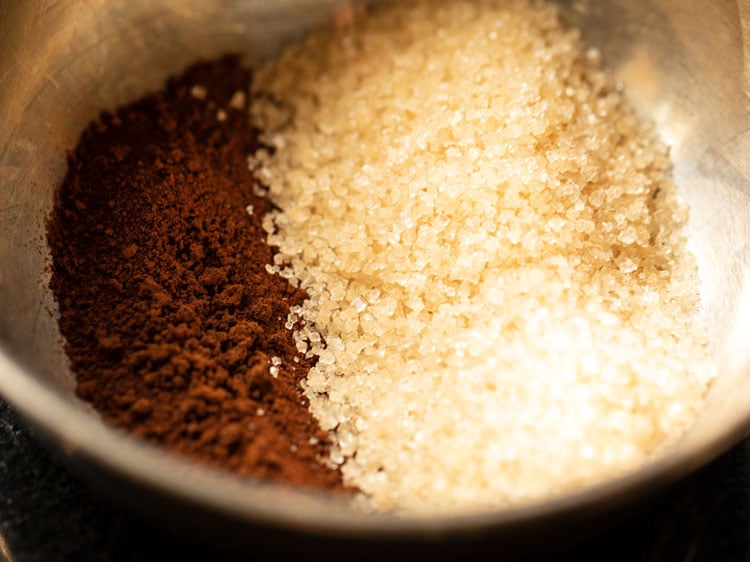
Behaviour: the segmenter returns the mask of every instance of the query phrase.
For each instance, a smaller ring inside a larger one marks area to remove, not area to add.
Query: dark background
[[[41,447],[10,408],[0,400],[0,562],[161,562],[172,559],[182,562],[240,560],[230,556],[170,535],[120,508],[68,472]],[[750,438],[714,462],[669,490],[657,501],[615,528],[555,558],[569,561],[596,560],[606,562],[628,561],[659,562],[750,562]],[[310,560],[325,560],[325,553],[311,553]],[[504,559],[499,551],[494,559]]]

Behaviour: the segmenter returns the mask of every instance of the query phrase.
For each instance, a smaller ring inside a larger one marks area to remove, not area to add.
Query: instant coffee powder
[[[297,385],[312,363],[297,356],[291,333],[285,326],[290,305],[301,304],[306,294],[265,271],[273,256],[259,223],[270,207],[245,161],[258,147],[257,132],[250,126],[246,108],[250,73],[234,56],[216,62],[196,65],[167,83],[166,89],[116,111],[104,113],[86,129],[69,158],[69,169],[58,194],[48,231],[53,260],[51,286],[60,308],[60,326],[80,397],[92,403],[105,420],[172,451],[249,476],[316,488],[341,488],[339,473],[323,464],[328,455],[326,434],[319,430]]]

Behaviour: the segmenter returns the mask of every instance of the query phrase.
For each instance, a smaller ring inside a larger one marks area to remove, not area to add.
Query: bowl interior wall
[[[85,407],[73,396],[73,378],[66,364],[55,316],[56,307],[48,289],[49,253],[45,238],[45,223],[52,207],[54,190],[65,174],[65,155],[88,122],[103,108],[113,108],[160,86],[165,78],[200,57],[208,58],[230,50],[246,53],[251,62],[263,59],[328,15],[341,2],[306,0],[275,1],[119,0],[0,2],[0,118],[0,345],[12,362],[0,374],[0,386],[6,389],[19,377],[33,377],[78,410]],[[605,62],[625,85],[627,96],[642,114],[654,120],[661,135],[671,145],[676,179],[691,208],[690,245],[698,257],[702,279],[703,315],[712,337],[712,353],[721,369],[703,413],[678,447],[697,452],[747,425],[750,414],[750,211],[750,108],[745,53],[749,53],[741,22],[748,23],[747,3],[669,0],[561,2],[564,18],[581,27],[587,41],[601,50]],[[33,397],[13,397],[23,410],[33,409]]]

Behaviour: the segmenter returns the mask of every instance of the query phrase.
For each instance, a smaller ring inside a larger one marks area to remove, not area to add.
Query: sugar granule
[[[712,376],[705,352],[705,334],[695,323],[698,298],[696,264],[680,231],[688,217],[671,180],[668,151],[649,125],[638,120],[600,65],[598,51],[584,50],[577,31],[562,28],[553,7],[536,2],[488,0],[439,2],[406,1],[374,7],[350,25],[311,34],[303,45],[292,46],[258,73],[254,119],[278,150],[259,153],[253,163],[280,211],[267,216],[268,243],[280,250],[270,269],[296,282],[311,296],[293,317],[298,352],[317,359],[304,384],[312,413],[336,441],[330,460],[341,465],[346,483],[359,487],[376,508],[416,512],[457,511],[505,506],[549,498],[630,471],[673,442],[693,420]]]

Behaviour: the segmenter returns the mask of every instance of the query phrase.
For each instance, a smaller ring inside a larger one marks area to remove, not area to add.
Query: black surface
[[[182,562],[236,560],[219,551],[196,545],[167,533],[121,509],[69,473],[39,445],[8,406],[0,401],[0,562],[54,562],[58,561],[149,562],[176,560]],[[667,493],[655,506],[574,551],[560,554],[558,559],[575,560],[670,562],[750,562],[750,440],[747,440]],[[312,553],[311,560],[325,560],[325,553]],[[500,551],[493,559],[503,559]]]

